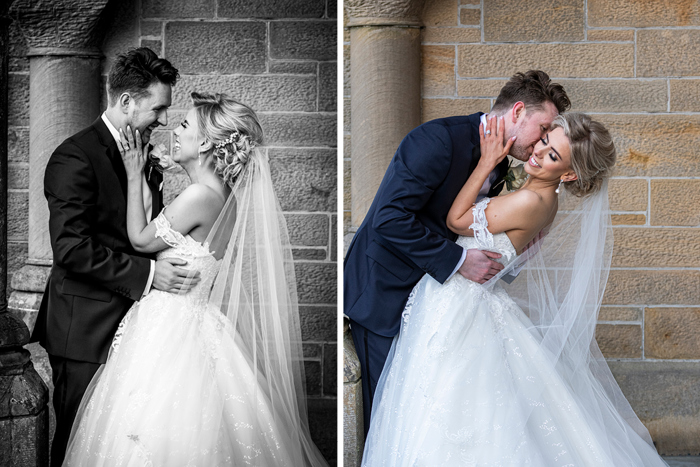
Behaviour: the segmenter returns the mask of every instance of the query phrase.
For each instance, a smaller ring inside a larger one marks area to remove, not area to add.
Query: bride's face
[[[190,109],[185,118],[178,127],[174,130],[175,140],[172,153],[174,161],[180,163],[189,160],[197,159],[199,155],[200,140],[197,116],[194,108]]]
[[[547,180],[557,181],[562,178],[565,174],[574,173],[571,169],[571,160],[570,143],[568,138],[561,127],[558,127],[548,133],[536,143],[532,154],[525,164],[524,170],[532,177]]]

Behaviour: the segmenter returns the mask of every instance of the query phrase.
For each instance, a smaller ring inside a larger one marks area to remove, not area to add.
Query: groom
[[[53,153],[46,168],[44,186],[50,214],[49,226],[53,258],[53,264],[31,340],[40,342],[49,355],[54,385],[53,402],[56,414],[56,426],[51,455],[51,466],[60,466],[63,461],[71,427],[84,392],[99,366],[106,361],[111,342],[120,321],[132,304],[154,288],[170,291],[179,291],[188,274],[183,261],[172,259],[159,261],[137,254],[129,242],[126,226],[127,177],[117,145],[120,131],[139,130],[146,145],[154,128],[167,124],[167,110],[171,103],[171,89],[178,77],[178,70],[147,48],[139,48],[118,56],[108,77],[108,108],[92,125],[64,141]],[[162,208],[161,176],[159,170],[146,170],[144,180],[151,190],[144,190],[144,204],[153,218]],[[199,282],[197,278],[183,291]]]
[[[352,336],[361,366],[362,374],[365,436],[369,428],[372,399],[394,336],[398,333],[403,309],[411,290],[424,274],[428,274],[442,284],[455,273],[482,284],[504,267],[495,261],[500,254],[473,249],[465,250],[455,243],[457,236],[446,227],[446,217],[453,201],[480,159],[479,123],[486,121],[486,114],[478,113],[467,116],[457,116],[430,121],[414,129],[404,138],[391,162],[365,219],[355,235],[346,255],[344,267],[344,312],[350,319]],[[509,155],[527,162],[537,141],[545,135],[555,117],[570,107],[570,102],[562,86],[551,82],[548,75],[542,71],[533,70],[514,75],[502,89],[488,117],[504,116],[504,140],[517,136]],[[493,171],[481,190],[480,196],[494,196],[498,194],[508,164],[506,159]]]

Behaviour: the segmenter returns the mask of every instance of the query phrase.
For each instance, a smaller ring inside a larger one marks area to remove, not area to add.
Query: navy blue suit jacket
[[[480,156],[479,126],[481,113],[459,116],[434,120],[423,124],[412,130],[401,142],[387,170],[372,204],[362,224],[356,233],[346,255],[344,266],[344,313],[353,320],[376,334],[391,337],[398,333],[401,315],[410,291],[426,272],[441,283],[447,280],[461,258],[463,249],[454,242],[457,236],[446,227],[446,217],[453,201],[476,166]],[[507,169],[507,159],[497,167],[499,177],[488,196],[494,196]]]

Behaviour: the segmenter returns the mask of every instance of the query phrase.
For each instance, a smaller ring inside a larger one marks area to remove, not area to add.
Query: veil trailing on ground
[[[219,262],[218,272],[208,296],[199,298],[220,312],[225,326],[231,326],[235,332],[235,345],[244,355],[257,382],[255,398],[260,406],[269,406],[276,427],[283,436],[291,438],[291,442],[283,443],[292,446],[284,465],[327,465],[317,448],[311,441],[307,419],[303,357],[293,259],[285,220],[273,188],[268,160],[264,150],[254,148],[245,167],[234,183],[231,194],[206,240],[206,244]],[[263,431],[270,418],[260,418]],[[221,364],[214,371],[230,371]]]
[[[606,180],[598,193],[582,199],[565,192],[560,195],[559,211],[548,235],[535,246],[527,250],[500,273],[484,285],[487,289],[499,282],[529,318],[529,329],[539,342],[539,353],[554,363],[565,384],[572,388],[583,418],[597,432],[606,434],[603,450],[615,465],[646,465],[644,456],[635,460],[627,456],[654,448],[649,433],[637,417],[619,388],[594,338],[596,324],[610,269],[613,245],[613,237],[608,200],[608,184]],[[498,279],[519,267],[523,268],[515,279],[508,285]],[[532,386],[528,391],[541,392],[546,388]],[[618,449],[627,443],[631,443],[635,449]]]

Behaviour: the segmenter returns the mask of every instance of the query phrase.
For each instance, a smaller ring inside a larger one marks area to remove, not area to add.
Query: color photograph
[[[344,466],[665,466],[700,466],[700,257],[695,253],[700,237],[700,152],[700,62],[698,58],[700,5],[697,1],[559,0],[549,2],[490,0],[344,1],[343,155],[344,171],[343,374]]]

